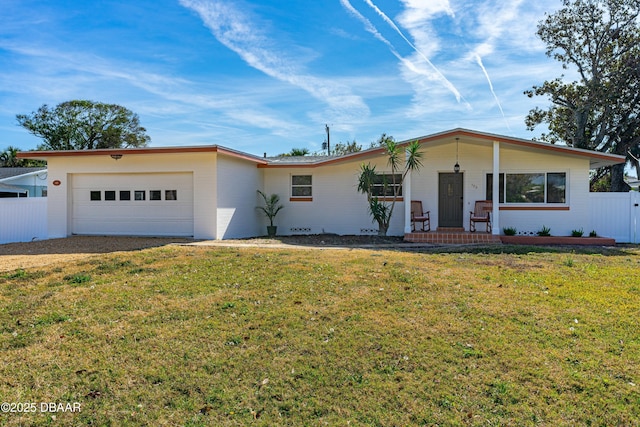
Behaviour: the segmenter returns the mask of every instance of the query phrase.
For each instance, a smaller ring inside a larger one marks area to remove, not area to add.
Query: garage
[[[71,207],[70,214],[71,233],[81,235],[171,236],[194,236],[193,172],[182,173],[118,173],[74,174],[70,176]]]

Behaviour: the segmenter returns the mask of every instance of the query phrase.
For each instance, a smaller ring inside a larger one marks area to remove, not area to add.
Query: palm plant
[[[267,230],[269,235],[271,236],[275,235],[276,229],[273,222],[275,217],[278,213],[284,206],[280,204],[280,200],[278,194],[272,194],[269,196],[259,190],[256,191],[262,196],[264,202],[264,206],[257,206],[257,208],[264,213],[269,220],[270,224]]]
[[[391,183],[382,175],[377,173],[375,167],[370,164],[361,164],[357,190],[361,193],[366,194],[369,206],[369,211],[374,221],[378,223],[378,235],[386,236],[396,202],[399,198],[403,182],[410,171],[418,170],[422,166],[421,159],[423,154],[419,151],[420,145],[418,141],[411,142],[404,151],[406,156],[402,157],[403,147],[395,141],[391,136],[380,142],[387,157],[387,163],[391,170]],[[375,194],[382,184],[382,198]],[[391,196],[387,196],[389,187],[393,190]],[[396,183],[397,175],[400,175],[400,180]]]

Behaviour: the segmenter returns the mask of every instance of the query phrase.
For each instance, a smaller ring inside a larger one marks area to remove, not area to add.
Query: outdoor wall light
[[[115,160],[117,161],[118,160],[122,158],[124,156],[121,154],[111,154],[110,157]]]

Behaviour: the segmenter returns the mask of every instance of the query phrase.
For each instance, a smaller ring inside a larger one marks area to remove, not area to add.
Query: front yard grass
[[[454,253],[423,253],[365,250],[288,250],[249,248],[212,248],[174,246],[108,255],[41,269],[18,270],[0,275],[0,394],[2,402],[37,403],[35,413],[0,412],[0,425],[224,426],[329,425],[374,426],[412,425],[491,426],[637,425],[640,418],[640,316],[639,249],[631,248],[588,253],[536,249],[528,254],[503,248]],[[41,402],[81,404],[81,412],[41,411]]]

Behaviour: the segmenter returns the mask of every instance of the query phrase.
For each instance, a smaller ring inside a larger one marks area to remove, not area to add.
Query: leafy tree
[[[17,153],[20,151],[17,147],[9,146],[0,155],[0,167],[34,167],[45,166],[46,162],[38,160],[25,159],[21,159],[17,157]]]
[[[19,151],[17,148],[10,146],[0,154],[0,162],[2,165],[2,167],[21,167],[21,159],[16,158]]]
[[[305,156],[310,154],[310,153],[309,149],[305,148],[292,148],[290,152],[288,153],[283,153],[276,156],[279,157],[288,157]]]
[[[43,139],[43,144],[38,148],[44,150],[86,150],[108,148],[139,147],[147,145],[150,139],[146,134],[146,129],[140,126],[138,115],[119,105],[101,103],[84,100],[74,100],[58,104],[54,109],[44,104],[36,111],[29,114],[20,114],[16,116],[18,124],[34,135]]]
[[[306,148],[293,148],[288,155],[289,156],[305,156],[309,154],[309,150]]]
[[[362,146],[358,144],[355,139],[351,142],[343,143],[341,142],[335,145],[332,151],[332,155],[340,156],[345,155],[351,153],[359,152],[362,150]]]
[[[386,134],[387,133],[382,133],[380,137],[377,141],[371,142],[370,147],[371,148],[376,148],[385,146],[387,142],[391,142],[395,141],[394,137]]]
[[[369,212],[379,227],[378,232],[379,236],[386,236],[393,213],[396,202],[399,198],[402,185],[409,171],[418,170],[421,166],[422,152],[419,151],[420,146],[418,141],[411,142],[405,149],[391,137],[386,137],[382,146],[387,157],[387,165],[391,168],[390,181],[383,175],[376,172],[375,165],[365,164],[361,165],[357,191],[367,195],[369,206]]]
[[[541,138],[549,143],[563,142],[570,146],[624,155],[632,162],[631,153],[637,153],[640,140],[640,30],[639,22],[640,3],[636,0],[563,0],[563,8],[549,15],[539,24],[537,34],[547,46],[547,55],[561,62],[564,69],[576,69],[578,77],[577,81],[565,82],[562,77],[544,83],[524,93],[529,96],[546,96],[551,102],[551,106],[546,110],[539,108],[532,109],[526,119],[527,129],[532,130],[539,124],[546,123],[550,131]],[[611,191],[628,191],[628,187],[624,181],[624,164],[611,167]],[[593,177],[597,181],[603,176],[602,170]]]

